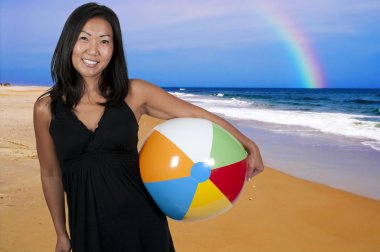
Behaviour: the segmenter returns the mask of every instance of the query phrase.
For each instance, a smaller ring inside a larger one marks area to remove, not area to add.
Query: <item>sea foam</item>
[[[365,115],[352,114],[328,112],[304,111],[296,110],[283,110],[262,106],[258,106],[254,102],[242,100],[235,98],[225,98],[212,96],[188,94],[175,92],[173,94],[189,102],[204,108],[212,112],[234,120],[250,120],[286,126],[286,128],[293,126],[308,128],[325,133],[354,138],[362,139],[362,144],[369,146],[376,150],[380,150],[380,129],[375,121],[369,120],[371,116]]]

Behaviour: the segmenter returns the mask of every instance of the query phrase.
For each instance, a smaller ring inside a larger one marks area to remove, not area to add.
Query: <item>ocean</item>
[[[231,119],[253,121],[275,124],[278,131],[282,128],[288,131],[290,126],[295,130],[305,131],[306,130],[323,132],[353,138],[361,139],[363,144],[380,151],[380,89],[282,89],[260,88],[165,88],[171,93],[185,100]]]
[[[380,89],[309,89],[235,88],[197,88],[179,87],[177,88],[164,88],[170,93],[184,100],[204,108],[225,118],[231,122],[245,134],[259,144],[265,164],[288,174],[368,197],[380,200],[380,124]]]

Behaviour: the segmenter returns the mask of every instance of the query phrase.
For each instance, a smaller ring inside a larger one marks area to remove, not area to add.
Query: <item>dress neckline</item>
[[[102,114],[98,121],[97,126],[94,130],[90,129],[82,120],[80,120],[76,113],[71,109],[70,110],[71,113],[75,119],[77,121],[82,125],[84,129],[93,134],[95,134],[102,124],[104,118],[107,110],[107,106],[106,108],[105,106]]]
[[[98,129],[100,129],[106,116],[107,112],[108,111],[110,107],[105,105],[103,113],[99,119],[97,127],[93,130],[89,129],[79,118],[72,109],[65,105],[63,101],[63,100],[58,99],[57,101],[68,110],[69,110],[69,113],[74,119],[78,124],[80,124],[83,129],[88,132],[94,134],[96,133]],[[132,116],[134,121],[138,126],[138,123],[137,118],[136,118],[134,113],[127,102],[124,99],[123,102],[122,106],[123,106],[132,113]]]
[[[73,117],[76,122],[81,125],[83,129],[90,133],[95,134],[102,124],[102,123],[104,120],[104,118],[108,109],[108,106],[104,106],[104,108],[103,112],[98,121],[97,126],[94,130],[90,129],[82,120],[81,121],[75,112],[74,112],[72,108],[67,107],[63,102],[64,101],[58,100],[63,106],[69,110],[69,114]]]

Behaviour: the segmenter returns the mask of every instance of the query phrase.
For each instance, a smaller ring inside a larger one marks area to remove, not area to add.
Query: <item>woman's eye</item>
[[[107,40],[102,40],[101,43],[104,44],[108,44],[111,43]]]
[[[89,39],[86,37],[82,36],[78,39],[86,41]]]

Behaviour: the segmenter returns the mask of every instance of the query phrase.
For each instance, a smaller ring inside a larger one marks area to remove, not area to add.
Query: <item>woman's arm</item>
[[[131,83],[131,91],[139,100],[140,104],[138,114],[141,115],[145,114],[162,119],[169,119],[179,117],[193,117],[207,119],[220,125],[240,141],[247,151],[249,155],[248,158],[248,168],[247,179],[250,180],[254,176],[263,171],[264,167],[259,149],[256,144],[238,130],[226,120],[204,109],[182,100],[172,95],[160,88],[143,80],[133,80]]]
[[[57,236],[57,246],[56,251],[69,251],[70,247],[66,227],[64,193],[62,182],[60,166],[55,152],[55,148],[49,132],[49,127],[51,118],[50,107],[50,97],[45,97],[35,102],[33,117],[37,152],[39,160],[42,186],[44,194],[54,225]]]

